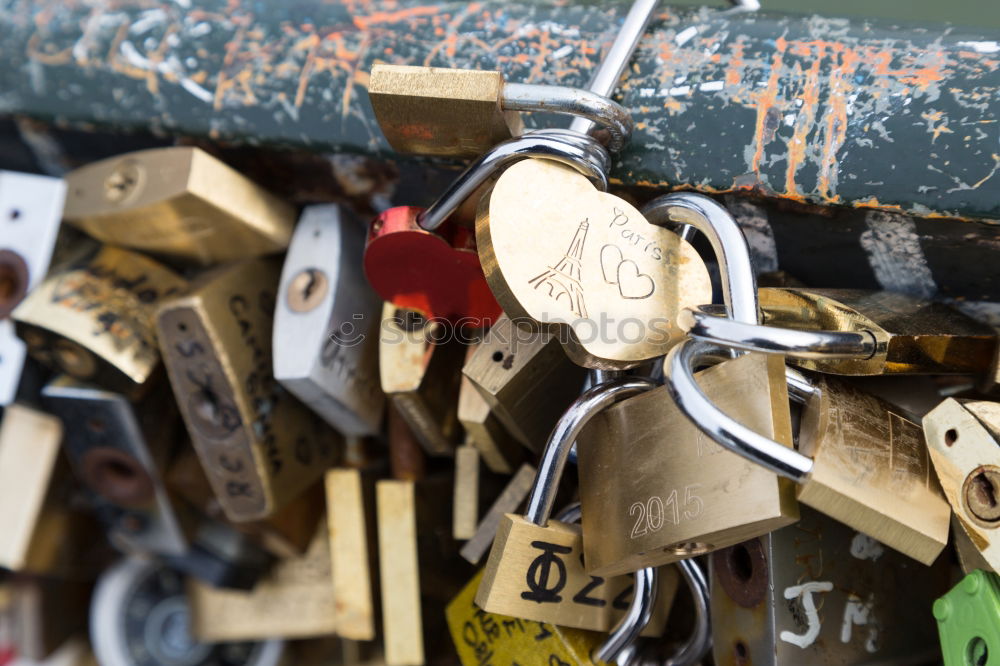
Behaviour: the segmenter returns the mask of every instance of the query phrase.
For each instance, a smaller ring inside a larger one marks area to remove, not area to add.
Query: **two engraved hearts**
[[[616,285],[621,296],[627,299],[644,299],[652,295],[655,288],[654,282],[651,276],[640,271],[638,265],[632,260],[624,259],[621,249],[615,245],[607,244],[602,247],[600,253],[600,261],[603,278],[607,284]]]

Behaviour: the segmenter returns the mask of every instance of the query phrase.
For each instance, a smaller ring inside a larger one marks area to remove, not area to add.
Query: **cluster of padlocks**
[[[389,207],[366,226],[338,204],[294,208],[197,147],[174,147],[131,153],[85,166],[60,179],[6,172],[0,174],[0,665],[79,649],[59,663],[88,664],[88,650],[69,640],[87,632],[98,663],[110,666],[367,663],[496,665],[645,664],[987,664],[1000,650],[1000,547],[991,543],[1000,522],[1000,403],[988,399],[1000,378],[997,331],[946,305],[894,293],[806,287],[755,273],[745,234],[724,207],[702,195],[673,192],[637,206],[607,191],[612,156],[630,140],[629,112],[609,99],[656,3],[637,1],[589,90],[505,83],[498,73],[376,65],[368,89],[383,132],[398,152],[477,158],[429,208]],[[524,130],[520,110],[576,115],[570,129]]]

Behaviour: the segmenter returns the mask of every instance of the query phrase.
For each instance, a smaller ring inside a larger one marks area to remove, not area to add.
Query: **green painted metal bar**
[[[748,189],[799,202],[896,210],[924,217],[1000,219],[1000,129],[996,104],[1000,82],[1000,31],[776,14],[724,14],[715,9],[665,8],[643,40],[620,96],[638,125],[630,148],[622,155],[613,177],[624,185],[694,188],[708,193]],[[367,1],[127,0],[106,3],[54,0],[0,0],[0,113],[17,113],[77,125],[133,127],[247,143],[388,154],[365,93],[367,73],[373,61],[502,70],[510,81],[583,85],[611,40],[628,3]]]

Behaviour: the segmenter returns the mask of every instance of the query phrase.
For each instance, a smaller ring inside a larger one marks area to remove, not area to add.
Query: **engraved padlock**
[[[27,345],[29,354],[38,360],[73,377],[134,398],[139,396],[160,365],[160,353],[156,341],[154,314],[159,304],[183,292],[187,287],[187,282],[168,268],[140,254],[111,246],[104,246],[96,254],[51,274],[20,303],[12,314],[19,335]]]
[[[363,228],[340,207],[332,204],[306,208],[296,228],[283,266],[274,321],[273,341],[274,375],[279,382],[331,425],[347,436],[375,435],[381,429],[384,401],[378,375],[378,331],[380,320],[381,302],[364,279],[361,268],[364,244]]]
[[[533,321],[515,321],[503,314],[484,336],[482,341],[470,355],[462,371],[484,398],[495,416],[518,441],[534,453],[540,451],[553,427],[565,409],[579,394],[586,374],[585,370],[570,361],[556,336]]]
[[[474,239],[462,228],[446,223],[446,218],[510,163],[532,156],[564,162],[598,183],[602,190],[606,189],[610,156],[606,148],[588,134],[594,119],[602,119],[619,140],[612,145],[620,149],[632,127],[628,112],[608,99],[636,47],[655,5],[636,6],[618,34],[607,59],[602,62],[588,91],[542,86],[504,86],[495,78],[490,89],[496,109],[483,104],[483,90],[476,93],[480,122],[468,123],[464,114],[454,112],[460,106],[444,104],[448,113],[434,112],[443,104],[422,97],[419,85],[411,85],[401,71],[389,69],[375,72],[376,106],[386,111],[385,101],[391,105],[402,98],[415,109],[404,113],[401,127],[405,132],[418,126],[461,118],[464,128],[459,135],[481,134],[485,114],[486,135],[492,135],[500,108],[555,110],[581,116],[570,130],[539,130],[501,143],[474,162],[428,210],[399,206],[381,213],[370,225],[365,255],[365,273],[380,297],[402,308],[415,309],[432,318],[440,317],[478,327],[488,326],[501,312],[484,278]],[[466,95],[470,87],[440,83],[464,79],[482,80],[481,74],[411,70],[412,77],[429,83],[431,97]],[[452,132],[441,132],[445,145],[460,147],[464,141]],[[389,123],[392,115],[399,126],[399,113],[383,114]],[[394,100],[386,95],[394,89],[399,93]]]
[[[67,177],[68,191],[64,216],[66,220],[102,242],[208,265],[279,252],[287,247],[295,220],[294,208],[203,150],[187,145],[132,152],[92,163],[71,172]]]
[[[403,311],[388,303],[383,306],[380,331],[379,364],[381,387],[391,404],[398,410],[428,454],[438,456],[452,456],[460,434],[457,412],[457,400],[461,378],[460,369],[466,349],[455,340],[441,340],[449,334],[441,322],[428,321],[414,311]]]
[[[256,258],[208,273],[193,285],[188,295],[165,302],[157,316],[157,329],[170,381],[193,444],[226,515],[236,522],[266,518],[319,479],[327,467],[334,465],[341,453],[343,439],[281,387],[273,378],[272,343],[273,314],[280,267],[272,260]]]
[[[48,384],[41,393],[46,407],[63,421],[65,432],[63,447],[78,477],[89,493],[93,510],[108,527],[111,540],[125,550],[179,556],[187,552],[198,519],[190,506],[169,494],[162,477],[172,457],[178,432],[178,418],[169,389],[164,384],[149,393],[142,405],[133,405],[124,396],[82,383],[62,375]]]
[[[588,571],[600,575],[615,575],[646,566],[656,566],[737,543],[792,523],[798,518],[793,484],[723,448],[698,431],[674,405],[664,386],[620,402],[594,417],[579,439],[578,453],[585,554]],[[743,423],[791,448],[792,434],[784,365],[779,357],[755,354],[727,360],[698,374],[699,385],[719,405]],[[708,237],[719,261],[725,303],[736,319],[755,323],[758,319],[755,281],[746,239],[733,218],[720,205],[701,195],[673,194],[654,200],[647,209],[650,219],[679,222],[700,230]]]
[[[712,341],[739,349],[786,353],[789,362],[803,368],[833,374],[856,375],[903,374],[978,374],[989,368],[997,347],[997,331],[946,305],[892,292],[848,289],[762,288],[759,293],[765,326],[751,328],[697,309],[683,313],[679,321],[692,337]]]
[[[501,519],[476,597],[476,604],[486,611],[565,626],[606,631],[611,625],[615,611],[613,600],[629,583],[624,576],[610,579],[590,575],[585,571],[582,533],[579,526],[549,519],[558,484],[574,441],[584,426],[596,413],[623,398],[649,388],[649,380],[629,379],[601,385],[587,391],[574,402],[557,424],[544,450],[524,515],[507,514]],[[587,603],[588,596],[605,602]]]
[[[923,417],[924,432],[931,461],[952,510],[960,531],[989,569],[997,570],[1000,566],[1000,546],[996,542],[997,529],[1000,525],[1000,512],[997,499],[1000,486],[1000,404],[978,400],[962,401],[948,398]],[[955,535],[961,561],[970,559],[962,556],[961,543]]]
[[[719,666],[806,664],[894,664],[934,662],[936,638],[929,609],[933,599],[947,589],[950,563],[943,557],[929,569],[869,537],[803,505],[800,522],[711,554],[711,597],[713,658]]]
[[[0,408],[14,401],[26,355],[26,345],[16,336],[13,324],[8,319],[10,314],[32,288],[42,281],[48,269],[60,224],[66,185],[62,179],[5,171],[0,171]]]
[[[90,606],[90,641],[100,666],[160,666],[164,664],[180,666],[279,666],[286,651],[285,642],[278,640],[262,640],[249,642],[211,643],[198,642],[190,635],[190,606],[184,591],[184,578],[158,562],[136,558],[125,558],[104,572],[98,582]]]
[[[920,426],[906,418],[899,409],[832,376],[814,376],[808,380],[792,372],[790,386],[805,404],[796,451],[743,425],[718,408],[696,383],[691,369],[727,350],[703,341],[688,340],[671,351],[665,362],[668,389],[675,404],[700,430],[718,444],[800,485],[796,490],[797,499],[929,566],[947,544],[950,508],[931,469]]]

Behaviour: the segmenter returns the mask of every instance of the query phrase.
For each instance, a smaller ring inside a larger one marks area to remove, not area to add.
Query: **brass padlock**
[[[648,566],[658,566],[737,543],[793,523],[798,519],[794,484],[718,445],[689,422],[671,400],[664,386],[620,402],[595,416],[577,439],[585,556],[588,571],[597,575],[616,575]],[[742,423],[791,448],[792,436],[784,365],[780,357],[751,353],[699,372],[698,383],[713,402]]]
[[[296,228],[283,266],[274,321],[273,346],[275,379],[336,429],[348,436],[374,435],[381,429],[384,401],[378,375],[378,327],[380,323],[381,302],[364,278],[361,264],[364,246],[364,229],[336,204],[306,207]]]
[[[561,413],[579,394],[587,372],[570,361],[556,336],[533,321],[515,321],[504,315],[493,325],[467,360],[462,371],[484,398],[495,416],[517,440],[534,452],[540,451]]]
[[[216,158],[196,147],[177,146],[139,151],[95,162],[75,170],[67,176],[68,188],[64,219],[100,241],[208,265],[279,252],[287,247],[295,220],[293,208]]]
[[[326,472],[325,483],[332,585],[335,602],[334,619],[338,636],[353,640],[370,641],[375,638],[375,614],[372,579],[374,548],[368,545],[374,543],[374,488],[359,469],[337,468]]]
[[[457,417],[466,433],[467,440],[472,448],[482,457],[483,461],[492,472],[503,474],[512,473],[517,464],[524,456],[524,449],[502,424],[474,384],[467,376],[462,376],[457,405]]]
[[[342,438],[276,383],[272,373],[272,323],[279,266],[272,260],[258,259],[247,261],[209,273],[192,286],[188,295],[168,301],[157,314],[157,330],[173,390],[194,446],[227,517],[237,522],[266,518],[313,483],[341,456]]]
[[[997,345],[997,331],[946,305],[918,299],[897,293],[841,289],[765,288],[759,292],[765,327],[752,329],[750,338],[746,337],[748,329],[739,327],[726,320],[709,316],[703,311],[689,311],[680,317],[679,322],[692,336],[743,349],[787,353],[789,361],[804,368],[834,374],[858,375],[897,374],[978,374],[989,368]],[[807,349],[802,356],[792,349],[783,349],[782,332],[788,329],[829,333],[828,340],[860,340],[864,346],[860,353],[833,357]]]
[[[960,528],[989,569],[1000,569],[1000,545],[996,541],[997,529],[1000,525],[1000,512],[997,499],[1000,486],[1000,403],[980,401],[958,401],[950,397],[924,416],[923,423],[928,450],[935,471]]]
[[[127,550],[179,556],[187,552],[198,519],[190,507],[170,495],[161,477],[172,455],[177,433],[177,415],[168,389],[151,391],[142,405],[134,406],[121,395],[87,385],[63,375],[47,385],[42,393],[46,406],[63,421],[65,432],[63,447],[81,482],[89,491],[94,511],[109,527],[111,540]]]
[[[949,565],[945,557],[928,569],[869,537],[805,506],[801,508],[801,522],[711,554],[711,606],[714,663],[720,666],[779,666],[787,664],[901,664],[931,663],[937,659],[937,638],[930,609],[934,599],[948,589]]]
[[[606,578],[590,575],[585,571],[582,532],[578,525],[550,519],[556,489],[574,441],[588,419],[617,400],[650,387],[647,379],[599,386],[583,394],[559,420],[543,452],[525,515],[506,514],[500,521],[475,603],[485,611],[583,629],[603,631],[610,629],[617,613],[615,601],[630,586],[626,577]],[[667,600],[666,595],[657,602],[656,615],[662,619],[646,624],[646,631],[655,635],[662,630],[666,612],[659,604]]]
[[[504,111],[500,104],[504,82],[501,72],[391,65],[377,62],[371,68],[368,92],[379,126],[392,148],[397,151],[429,155],[446,155],[460,157],[477,156],[494,145],[524,132],[523,122],[516,111]]]
[[[398,310],[389,303],[383,306],[380,334],[379,363],[382,390],[400,413],[428,454],[436,456],[452,456],[460,433],[456,405],[461,375],[459,371],[465,350],[457,341],[435,342],[436,338],[446,332],[440,322],[429,322],[413,311]]]
[[[196,640],[207,643],[274,638],[303,638],[327,635],[337,631],[335,601],[330,568],[330,550],[326,523],[322,520],[305,554],[280,561],[251,591],[217,589],[193,579],[188,579],[187,594],[191,610],[191,631]]]
[[[48,269],[60,226],[66,184],[62,179],[0,170],[0,408],[14,401],[26,355],[26,346],[15,334],[13,325],[8,319],[11,312],[44,277]]]
[[[18,572],[85,579],[91,577],[105,565],[111,552],[100,537],[100,530],[90,513],[76,509],[72,504],[75,486],[60,447],[63,434],[62,424],[55,416],[15,403],[5,408],[0,425],[0,504],[4,509],[0,514],[0,567]]]
[[[271,639],[248,642],[200,643],[191,636],[189,628],[191,614],[188,600],[184,593],[184,578],[176,572],[155,561],[127,557],[106,570],[99,579],[90,606],[90,641],[100,666],[162,666],[166,664],[183,664],[187,666],[278,666],[283,663],[286,647],[284,641]]]
[[[799,484],[797,499],[928,565],[934,561],[946,545],[950,508],[931,470],[920,426],[905,418],[898,409],[831,376],[815,376],[810,383],[794,372],[791,378],[797,394],[805,401],[797,452],[741,424],[714,405],[695,382],[691,369],[728,350],[701,341],[689,340],[675,347],[666,358],[667,386],[674,403],[704,433],[724,447]]]
[[[73,377],[131,397],[138,397],[161,361],[153,321],[156,306],[183,292],[188,283],[168,268],[140,254],[106,245],[94,255],[51,274],[22,301],[12,314],[19,335],[27,344],[29,354],[38,360]]]

